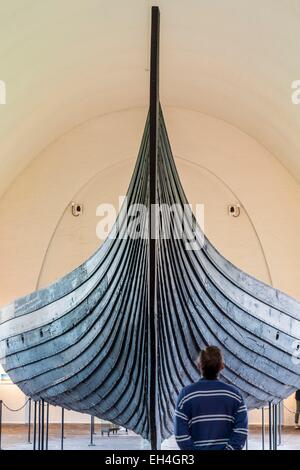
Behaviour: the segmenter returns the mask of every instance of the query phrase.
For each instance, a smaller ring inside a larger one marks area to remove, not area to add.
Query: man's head
[[[217,347],[213,346],[209,346],[200,352],[197,362],[198,367],[201,373],[205,379],[212,380],[217,379],[219,373],[224,367],[224,362],[221,350]]]

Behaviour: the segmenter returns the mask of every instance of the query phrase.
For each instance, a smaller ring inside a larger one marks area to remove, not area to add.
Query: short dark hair
[[[214,346],[207,346],[206,349],[202,350],[199,355],[197,362],[198,367],[204,378],[209,380],[213,380],[217,378],[220,371],[221,371],[223,364],[223,356],[221,351],[218,347]]]

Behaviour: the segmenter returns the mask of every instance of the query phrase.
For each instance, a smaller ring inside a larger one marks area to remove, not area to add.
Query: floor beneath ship
[[[102,436],[96,426],[94,438],[94,446],[90,446],[90,429],[88,425],[82,424],[65,424],[65,429],[64,450],[138,450],[147,448],[145,442],[138,436],[131,432],[126,433],[126,431],[122,429],[116,434],[108,436]],[[33,446],[28,441],[28,427],[24,425],[4,425],[2,431],[2,449],[7,450],[32,450]],[[300,430],[296,430],[291,427],[285,427],[282,432],[282,442],[277,450],[300,450]],[[49,450],[59,450],[61,446],[61,429],[60,425],[52,424],[49,427]],[[262,435],[260,427],[251,427],[248,445],[249,450],[262,449]],[[178,449],[174,437],[173,436],[162,444],[162,450],[169,450]],[[266,429],[265,442],[265,448],[268,449],[268,429]]]

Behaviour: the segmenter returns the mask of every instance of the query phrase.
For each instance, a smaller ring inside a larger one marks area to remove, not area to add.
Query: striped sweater
[[[188,386],[183,389],[178,397],[175,413],[175,435],[177,443],[180,449],[185,450],[241,450],[244,446],[247,438],[248,426],[247,410],[243,399],[238,389],[219,380],[211,380],[201,379],[196,383]]]

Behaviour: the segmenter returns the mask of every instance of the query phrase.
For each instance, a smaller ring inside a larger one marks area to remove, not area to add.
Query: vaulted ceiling
[[[54,0],[43,2],[36,0],[2,0],[0,4],[0,79],[5,81],[7,89],[7,104],[0,107],[0,194],[4,191],[23,168],[47,145],[78,124],[98,115],[129,108],[146,106],[148,102],[149,70],[150,7],[153,3],[161,8],[161,100],[164,105],[193,109],[222,119],[252,136],[272,152],[300,182],[300,106],[293,105],[291,99],[291,83],[300,77],[300,37],[299,33],[300,11],[300,0],[158,0],[154,2],[145,0]]]

